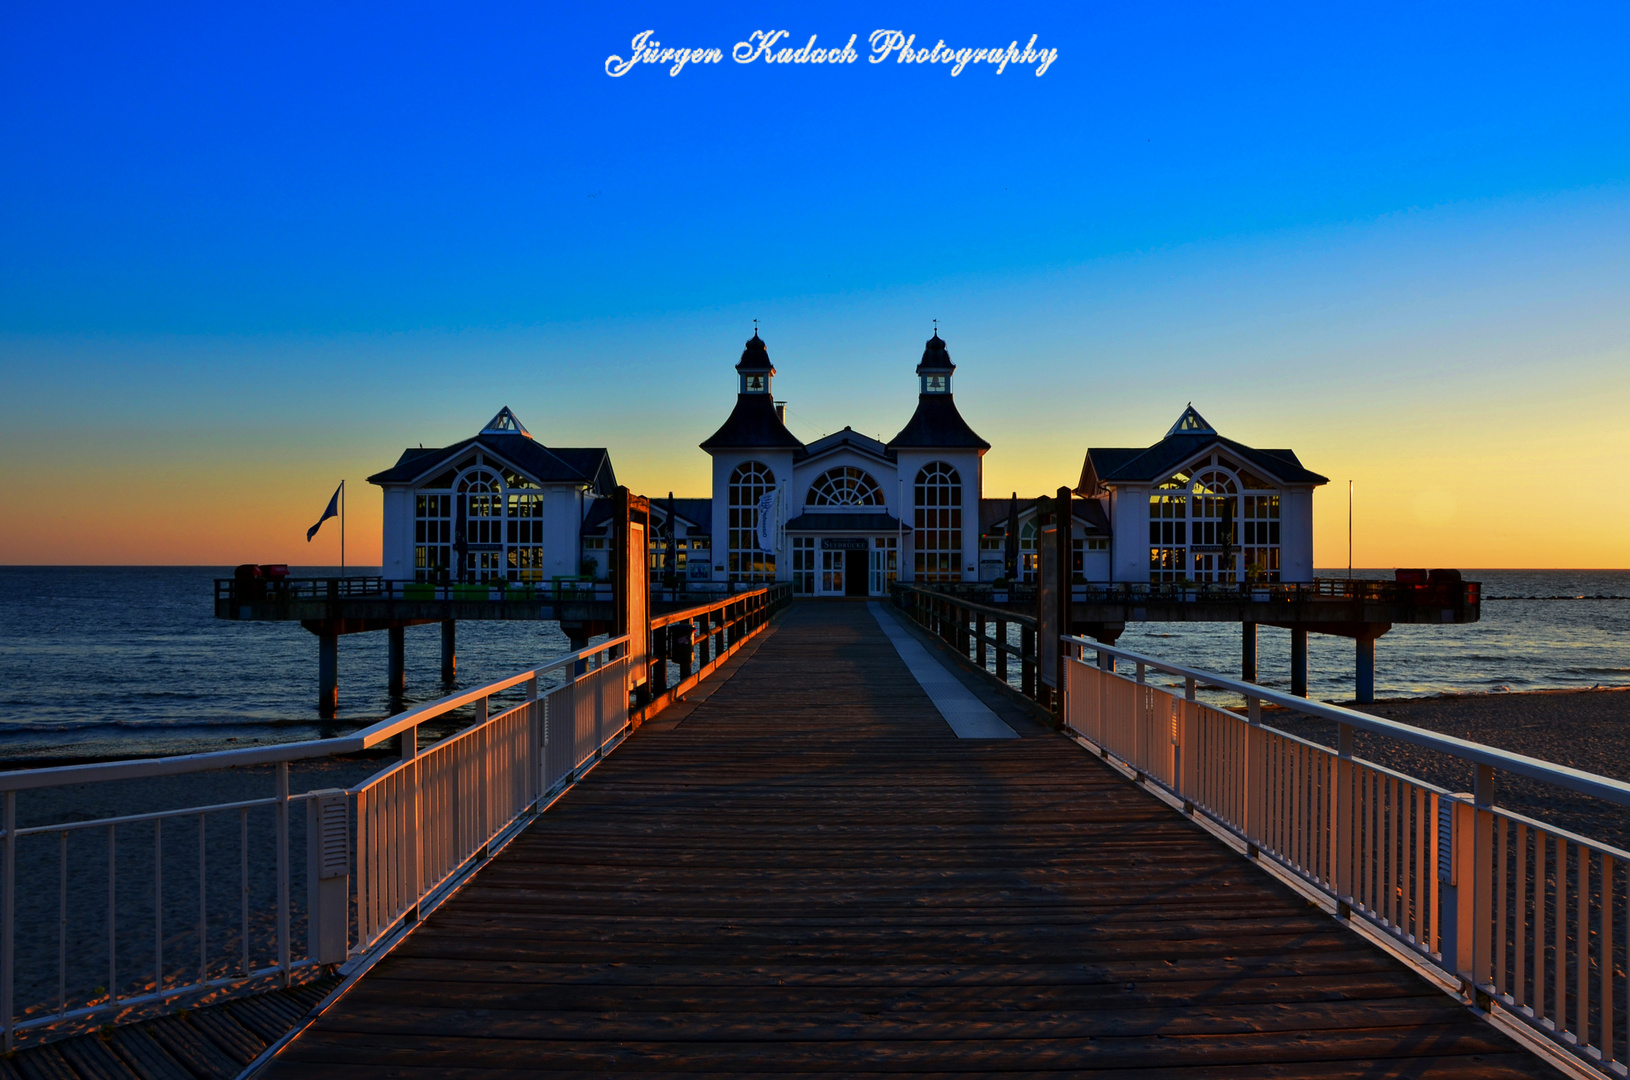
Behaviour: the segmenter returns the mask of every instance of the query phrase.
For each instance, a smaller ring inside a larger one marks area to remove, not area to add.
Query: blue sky
[[[1409,463],[1463,445],[1457,419],[1417,405],[1437,393],[1487,417],[1524,401],[1507,434],[1548,462],[1623,456],[1592,410],[1626,388],[1624,290],[1630,283],[1630,5],[1362,6],[899,5],[759,6],[537,5],[131,9],[64,4],[9,7],[0,19],[0,372],[0,452],[29,466],[123,458],[135,506],[248,471],[285,503],[333,472],[361,479],[411,443],[459,437],[507,402],[546,443],[606,445],[636,487],[702,493],[705,459],[693,449],[729,408],[729,367],[758,316],[805,436],[835,426],[898,427],[911,408],[910,367],[937,316],[959,364],[964,413],[992,442],[991,485],[1045,488],[1073,480],[1084,446],[1154,441],[1189,399],[1230,435],[1297,449],[1314,469],[1364,479],[1408,507],[1450,481],[1408,481]],[[955,47],[1036,43],[1060,51],[1049,72],[866,63],[867,34],[883,27]],[[755,29],[788,29],[792,44],[857,42],[861,62],[840,67],[735,65],[729,49]],[[722,47],[724,63],[606,77],[603,63],[645,29],[667,45]],[[144,552],[229,561],[238,532],[200,549],[156,522]],[[80,521],[66,517],[0,549],[0,560],[36,561]],[[1493,525],[1459,513],[1434,538],[1447,561]],[[1539,566],[1541,537],[1513,533],[1505,558]],[[63,409],[92,420],[99,437],[60,438]],[[254,528],[301,533],[279,508]],[[1598,544],[1589,564],[1627,565]],[[31,497],[15,472],[1,495]],[[1358,404],[1383,390],[1393,409]]]

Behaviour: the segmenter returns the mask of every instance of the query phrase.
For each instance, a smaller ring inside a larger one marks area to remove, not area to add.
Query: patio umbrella
[[[1018,504],[1015,490],[1011,497],[1006,533],[1004,540],[1004,575],[1011,582],[1018,577]]]
[[[664,566],[665,576],[671,580],[676,575],[677,557],[676,523],[675,502],[672,490],[668,496],[666,509],[667,521],[667,549],[665,553]]]

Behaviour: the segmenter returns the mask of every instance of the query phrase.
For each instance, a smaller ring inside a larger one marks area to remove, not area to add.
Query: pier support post
[[[337,713],[337,647],[338,635],[333,633],[324,633],[319,635],[319,679],[318,710],[321,718],[332,719]]]
[[[1307,686],[1308,674],[1308,631],[1304,629],[1291,629],[1291,691],[1293,695],[1306,697],[1308,692]]]
[[[443,683],[452,683],[456,677],[456,620],[447,619],[441,622],[441,679]]]
[[[574,653],[588,647],[588,634],[568,635],[569,650]],[[574,679],[587,673],[587,659],[579,659],[573,663],[571,673]]]
[[[401,625],[394,625],[388,628],[388,691],[390,695],[398,697],[405,693],[405,627]]]
[[[1375,646],[1375,637],[1358,637],[1356,642],[1355,685],[1355,703],[1365,704],[1374,702]]]
[[[1247,682],[1257,682],[1257,623],[1247,621],[1242,623],[1241,680]]]

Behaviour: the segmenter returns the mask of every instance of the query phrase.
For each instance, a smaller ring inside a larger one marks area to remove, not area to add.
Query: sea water
[[[293,622],[224,622],[213,617],[213,582],[230,574],[229,568],[0,567],[0,759],[84,759],[184,752],[261,742],[343,734],[409,705],[441,696],[439,627],[433,624],[406,630],[407,695],[394,703],[386,691],[386,634],[363,632],[339,640],[339,712],[331,722],[317,718],[317,638]],[[1396,626],[1376,643],[1376,694],[1383,697],[1630,685],[1630,571],[1466,571],[1485,591],[1481,622],[1467,625]],[[555,622],[464,622],[458,624],[458,688],[476,685],[564,656],[570,647]],[[1238,624],[1130,624],[1118,645],[1237,678],[1241,652]],[[1355,647],[1350,639],[1313,634],[1309,646],[1310,695],[1327,701],[1352,699]],[[1289,631],[1261,626],[1257,644],[1259,681],[1270,687],[1289,687]],[[300,568],[298,576],[330,576],[334,568]],[[1390,577],[1390,572],[1360,571],[1362,577]]]

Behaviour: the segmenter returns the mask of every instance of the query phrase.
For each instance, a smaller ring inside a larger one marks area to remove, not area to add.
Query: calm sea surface
[[[325,724],[315,717],[317,639],[296,624],[222,622],[213,618],[212,582],[228,568],[0,567],[0,759],[94,757],[176,752],[251,742],[341,734],[392,712],[386,689],[386,634],[369,632],[339,639],[340,710],[336,720]],[[1394,696],[1630,685],[1630,571],[1467,571],[1484,585],[1483,621],[1469,626],[1397,627],[1377,642],[1377,695]],[[476,685],[565,654],[569,645],[554,623],[463,623],[458,628],[458,686]],[[1239,673],[1239,631],[1237,625],[1191,626],[1132,625],[1119,642],[1125,647],[1230,675]],[[1310,693],[1328,700],[1351,699],[1354,652],[1351,640],[1311,635]],[[407,630],[407,704],[439,697],[439,629],[434,624]],[[1289,633],[1262,627],[1258,642],[1260,682],[1289,689]],[[300,568],[299,576],[326,576],[329,568]]]

